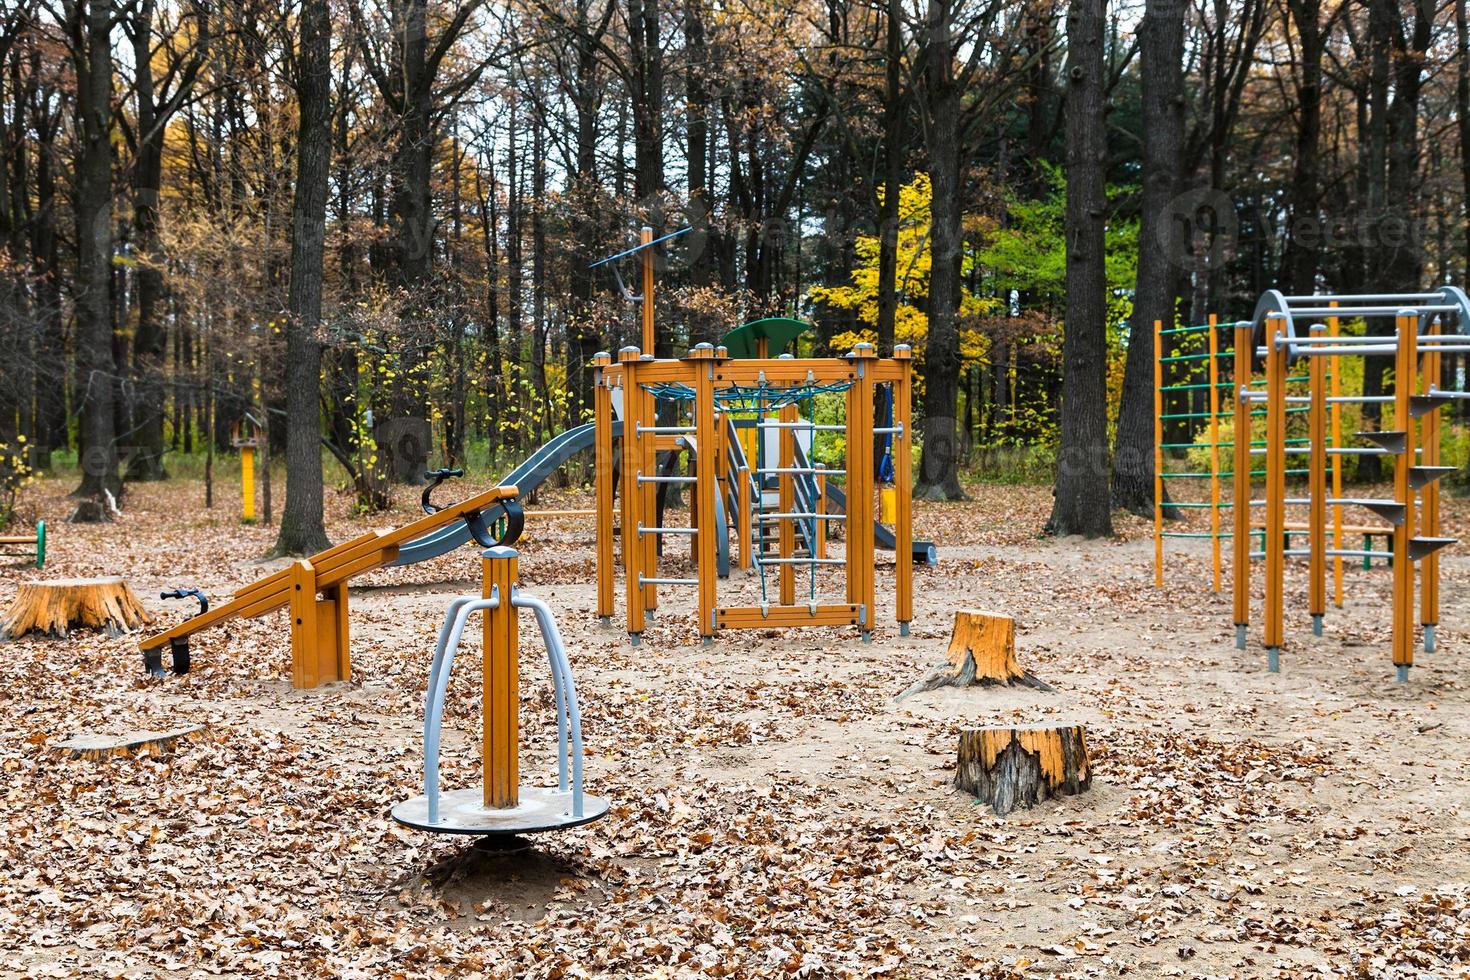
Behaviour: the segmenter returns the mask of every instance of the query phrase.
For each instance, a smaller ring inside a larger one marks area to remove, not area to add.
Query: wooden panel
[[[722,607],[717,610],[717,626],[721,629],[752,629],[789,626],[858,625],[859,614],[857,605],[818,605],[814,614],[808,606],[796,606],[771,606],[764,616],[760,607]]]

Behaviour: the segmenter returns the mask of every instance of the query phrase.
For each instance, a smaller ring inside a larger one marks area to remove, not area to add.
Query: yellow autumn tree
[[[916,358],[922,363],[928,334],[927,303],[931,273],[930,222],[932,192],[928,175],[918,174],[912,183],[901,186],[899,199],[896,277],[898,300],[895,315],[895,343],[911,345]],[[835,350],[849,350],[858,342],[875,343],[877,334],[880,239],[876,236],[861,235],[855,245],[857,264],[847,285],[811,288],[810,298],[813,302],[855,312],[862,328],[835,334],[831,343]],[[979,297],[962,288],[960,315],[961,329],[961,353],[966,363],[985,363],[989,339],[969,325],[1001,308],[1000,299]],[[985,222],[965,221],[966,234],[984,234]],[[963,263],[962,279],[968,278],[975,260],[968,248]]]

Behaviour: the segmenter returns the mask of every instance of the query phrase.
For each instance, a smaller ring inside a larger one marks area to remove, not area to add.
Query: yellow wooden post
[[[315,571],[310,561],[302,559],[292,563],[288,571],[290,586],[289,601],[290,631],[292,658],[293,687],[299,689],[313,689],[323,680],[319,668],[319,639],[318,610]]]
[[[1329,360],[1331,403],[1331,428],[1330,445],[1335,448],[1342,447],[1342,405],[1339,400],[1342,396],[1339,355],[1333,354]],[[1334,603],[1337,608],[1342,608],[1344,600],[1344,559],[1340,553],[1333,558]],[[1343,455],[1335,452],[1332,457],[1331,474],[1333,499],[1343,499]],[[1340,551],[1344,549],[1343,506],[1338,504],[1332,506],[1334,550]],[[1338,316],[1331,316],[1328,321],[1329,337],[1339,337],[1340,323]]]
[[[752,498],[751,475],[749,469],[736,474],[737,483],[736,490],[738,512],[733,523],[737,530],[738,560],[738,567],[748,571],[752,566]]]
[[[637,348],[628,347],[619,352],[623,396],[623,415],[621,467],[621,543],[625,580],[626,623],[628,633],[636,644],[643,631],[645,619],[643,592],[639,582],[644,569],[642,537],[639,533],[643,495],[638,479],[642,458],[638,428],[642,420],[637,371],[640,355]]]
[[[1327,456],[1326,451],[1327,411],[1326,362],[1323,356],[1311,355],[1307,358],[1309,385],[1309,446],[1308,469],[1309,610],[1315,635],[1321,635],[1326,608],[1326,540]],[[1325,324],[1313,324],[1309,332],[1316,339],[1325,335]]]
[[[1268,653],[1268,670],[1279,671],[1279,654],[1283,643],[1284,621],[1285,507],[1286,352],[1278,342],[1285,334],[1285,318],[1272,316],[1267,319],[1266,339],[1267,413],[1266,461],[1265,610],[1265,643]]]
[[[1163,456],[1164,428],[1163,421],[1164,397],[1163,393],[1164,373],[1163,367],[1162,326],[1161,321],[1155,320],[1153,325],[1154,335],[1154,500],[1154,548],[1155,586],[1161,588],[1164,582],[1163,495]]]
[[[614,496],[613,477],[612,402],[607,369],[612,363],[611,354],[599,351],[594,357],[594,407],[595,415],[594,458],[595,502],[597,518],[596,536],[597,572],[597,614],[604,626],[609,623],[615,607],[614,523],[613,502]]]
[[[778,522],[778,554],[782,562],[778,569],[779,595],[781,604],[787,606],[793,605],[795,601],[795,567],[788,562],[795,554],[795,523],[791,520],[783,519]],[[783,427],[778,430],[778,467],[785,471],[795,466],[795,430],[788,427]],[[788,514],[796,510],[794,476],[788,472],[778,474],[779,506],[781,513]],[[779,420],[787,425],[795,423],[799,417],[796,405],[787,405],[781,409]]]
[[[912,426],[912,352],[910,346],[901,344],[894,347],[893,358],[899,366],[899,379],[893,386],[894,424],[900,431],[893,436],[894,490],[896,499],[895,544],[896,576],[896,618],[900,625],[901,636],[908,634],[913,615],[912,496]]]
[[[856,377],[849,393],[849,415],[846,421],[849,484],[847,524],[848,547],[847,566],[849,581],[853,583],[851,601],[861,605],[865,614],[861,628],[865,638],[871,634],[875,620],[874,597],[874,539],[873,530],[874,508],[874,435],[873,431],[875,351],[871,344],[859,343],[848,356],[855,370]]]
[[[659,575],[659,561],[660,539],[658,534],[641,535],[642,556],[641,563],[645,583],[642,590],[642,602],[645,610],[652,611],[658,608],[658,587],[650,581]],[[651,433],[644,433],[636,439],[639,452],[638,470],[645,476],[658,476],[658,436]],[[655,427],[657,423],[657,406],[654,396],[640,385],[629,385],[625,393],[625,400],[635,393],[638,406],[637,420],[647,427]],[[655,482],[646,482],[639,488],[642,498],[639,505],[641,522],[644,526],[655,527],[659,523],[657,502],[659,485]],[[650,353],[643,352],[639,364],[647,364],[655,360]]]
[[[1219,375],[1218,364],[1219,352],[1217,315],[1210,314],[1208,320],[1209,328],[1208,359],[1209,406],[1210,466],[1212,574],[1213,592],[1222,592],[1222,559],[1220,511],[1221,499],[1219,447]]]
[[[1232,494],[1233,498],[1232,569],[1233,610],[1237,648],[1244,649],[1250,614],[1250,566],[1251,480],[1252,458],[1250,454],[1253,429],[1250,403],[1245,396],[1250,390],[1253,354],[1251,326],[1238,324],[1234,329],[1232,388],[1234,415]]]
[[[518,553],[512,548],[501,546],[486,550],[482,560],[484,597],[497,596],[499,605],[487,612],[484,619],[482,664],[483,676],[482,720],[483,800],[485,808],[507,809],[518,804],[518,720],[519,698],[518,671],[518,616],[511,600],[518,577]]]
[[[655,354],[655,310],[654,293],[655,289],[654,264],[654,252],[652,248],[645,247],[640,253],[642,278],[641,335],[642,351],[651,356]],[[640,243],[645,246],[653,241],[653,229],[647,225],[640,229]]]
[[[242,521],[246,523],[253,523],[255,519],[255,451],[254,446],[244,445],[240,449],[242,500]]]
[[[717,580],[715,535],[719,531],[714,517],[718,488],[716,475],[717,437],[714,377],[716,361],[713,349],[705,344],[690,352],[695,376],[694,380],[693,421],[695,429],[695,483],[691,503],[698,532],[695,538],[698,587],[698,615],[700,635],[708,641],[715,633],[716,586]]]
[[[1394,527],[1393,608],[1393,659],[1400,681],[1407,680],[1408,669],[1413,665],[1414,645],[1414,568],[1409,556],[1409,543],[1415,533],[1415,504],[1409,472],[1415,461],[1414,421],[1411,416],[1410,399],[1416,388],[1417,346],[1417,317],[1399,316],[1396,322],[1398,345],[1395,364],[1395,427],[1403,432],[1404,449],[1395,460],[1394,492],[1396,500],[1405,505],[1403,521]]]
[[[1422,558],[1420,609],[1420,622],[1425,628],[1425,652],[1433,652],[1433,640],[1439,617],[1439,591],[1440,575],[1439,556],[1437,550]],[[1441,457],[1441,413],[1436,409],[1424,414],[1423,422],[1421,465],[1428,467],[1440,466]],[[1422,488],[1422,517],[1420,523],[1424,537],[1438,537],[1441,531],[1439,480],[1431,479]],[[1442,374],[1440,352],[1432,344],[1424,355],[1422,369],[1422,391],[1427,394],[1439,384]],[[1440,335],[1440,320],[1436,317],[1429,332],[1432,337]]]

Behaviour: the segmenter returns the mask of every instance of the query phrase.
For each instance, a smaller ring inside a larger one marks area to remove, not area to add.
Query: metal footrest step
[[[1409,557],[1411,561],[1418,561],[1451,544],[1457,543],[1458,539],[1445,537],[1414,537],[1409,540]]]
[[[1420,418],[1455,400],[1453,395],[1441,392],[1431,392],[1433,393],[1411,395],[1409,399],[1411,417]]]
[[[1391,455],[1401,455],[1405,453],[1407,445],[1405,431],[1397,430],[1387,430],[1383,431],[1362,431],[1355,433],[1357,437],[1371,442],[1378,446]]]
[[[1401,526],[1405,520],[1407,508],[1405,504],[1393,500],[1380,498],[1329,498],[1325,503],[1330,506],[1358,506],[1366,509],[1395,526]]]
[[[1409,471],[1409,481],[1412,489],[1419,490],[1445,476],[1455,473],[1458,468],[1451,466],[1427,466],[1422,465],[1411,467]]]

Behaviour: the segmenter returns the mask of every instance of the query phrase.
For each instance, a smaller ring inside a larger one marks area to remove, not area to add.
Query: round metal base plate
[[[440,793],[438,822],[429,822],[427,796],[417,796],[392,808],[391,815],[400,824],[422,830],[441,833],[475,835],[521,834],[569,828],[588,823],[605,815],[610,805],[604,798],[583,794],[584,812],[580,817],[572,815],[572,793],[558,790],[521,786],[518,792],[519,805],[511,809],[489,809],[483,806],[483,791],[479,788]]]

